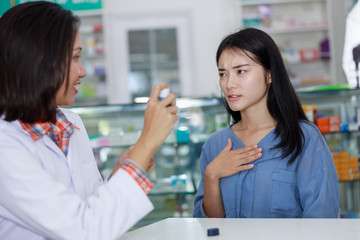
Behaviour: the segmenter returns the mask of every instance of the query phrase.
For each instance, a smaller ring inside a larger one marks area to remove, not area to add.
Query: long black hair
[[[55,99],[56,93],[60,87],[64,84],[68,87],[69,79],[69,72],[75,38],[78,31],[79,23],[79,19],[69,11],[54,3],[43,1],[38,1],[21,4],[13,7],[3,14],[0,20],[0,116],[5,115],[5,121],[21,120],[26,123],[44,122],[48,121],[55,122],[56,118],[56,103]]]
[[[216,62],[218,63],[220,56],[224,50],[229,49],[237,51],[245,51],[250,52],[252,56],[247,55],[254,61],[263,67],[265,71],[270,71],[272,81],[269,87],[267,101],[267,107],[272,117],[276,120],[277,124],[275,130],[276,138],[280,137],[280,142],[272,148],[278,148],[282,150],[282,157],[290,156],[288,163],[290,165],[294,162],[296,158],[302,151],[304,142],[304,135],[300,126],[300,120],[307,120],[306,116],[294,89],[291,83],[280,53],[276,44],[268,34],[258,29],[252,28],[247,28],[241,30],[226,37],[219,45],[216,55]],[[235,124],[241,120],[241,115],[240,111],[232,111],[224,97],[223,99],[224,105],[232,120],[231,124]]]

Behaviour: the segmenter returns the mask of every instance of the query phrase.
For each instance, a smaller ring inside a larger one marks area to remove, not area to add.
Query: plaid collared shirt
[[[29,124],[19,121],[22,127],[25,131],[29,133],[33,140],[35,141],[39,140],[42,136],[47,135],[54,141],[57,146],[61,149],[65,156],[68,154],[69,140],[75,129],[80,129],[76,125],[72,124],[66,117],[58,107],[56,110],[56,122],[55,124],[47,122],[41,123]]]
[[[34,141],[38,140],[45,135],[48,135],[56,144],[62,151],[67,158],[70,137],[75,129],[79,129],[76,125],[72,124],[61,111],[58,107],[56,110],[56,125],[48,122],[42,123],[29,124],[19,121],[23,129],[28,132]],[[146,194],[150,192],[150,191],[154,186],[147,178],[145,174],[135,164],[130,161],[126,161],[121,168],[124,170],[137,182]]]
[[[129,175],[133,177],[135,181],[136,181],[146,194],[148,194],[154,186],[146,176],[140,168],[136,166],[137,165],[131,162],[133,161],[126,160],[124,164],[122,165],[122,169],[126,171]]]

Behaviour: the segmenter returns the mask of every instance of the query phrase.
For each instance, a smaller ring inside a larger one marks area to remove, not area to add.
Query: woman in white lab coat
[[[78,91],[78,87],[86,73],[80,60],[81,42],[78,30],[79,21],[72,13],[56,4],[48,2],[31,2],[16,6],[7,11],[0,19],[0,211],[0,239],[116,239],[154,208],[146,195],[154,185],[145,177],[145,172],[154,167],[153,156],[156,150],[163,142],[178,119],[175,96],[171,94],[160,102],[158,96],[161,89],[166,88],[166,84],[158,84],[154,88],[146,109],[142,134],[133,148],[122,155],[115,168],[110,179],[104,182],[99,173],[84,125],[77,115],[68,110],[59,108],[60,105],[71,106]]]

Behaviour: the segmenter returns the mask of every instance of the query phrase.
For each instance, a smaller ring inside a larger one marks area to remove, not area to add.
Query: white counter
[[[186,218],[169,218],[158,222],[127,233],[119,240],[204,240],[202,239],[211,240],[240,240],[307,240],[360,240],[360,219],[232,219],[215,218],[210,219]],[[219,228],[220,235],[216,236],[208,237],[206,230],[210,228]]]

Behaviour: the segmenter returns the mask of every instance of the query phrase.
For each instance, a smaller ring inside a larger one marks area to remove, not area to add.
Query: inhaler
[[[168,96],[170,92],[170,89],[168,88],[164,88],[166,89],[162,89],[159,94],[159,100],[161,100]]]

